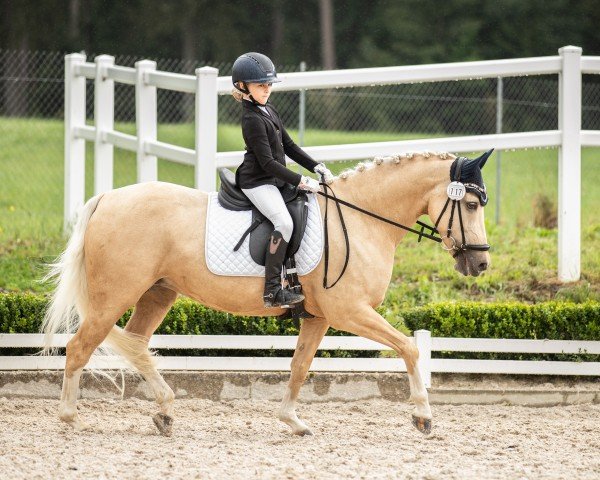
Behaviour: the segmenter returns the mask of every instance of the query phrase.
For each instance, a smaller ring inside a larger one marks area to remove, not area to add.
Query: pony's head
[[[485,228],[483,207],[487,204],[488,198],[481,171],[493,149],[474,159],[469,159],[465,157],[457,157],[450,167],[449,178],[436,189],[429,202],[428,209],[429,216],[434,222],[442,238],[442,245],[456,260],[455,269],[464,275],[478,276],[481,272],[487,269],[490,263],[489,249]]]

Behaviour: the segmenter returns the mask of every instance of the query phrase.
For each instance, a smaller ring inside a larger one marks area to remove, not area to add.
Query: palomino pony
[[[205,258],[205,222],[208,193],[168,183],[150,182],[121,188],[93,197],[83,208],[66,249],[53,266],[49,276],[56,278],[57,286],[44,321],[48,352],[52,333],[77,331],[68,343],[59,417],[79,431],[88,427],[79,417],[76,405],[80,376],[94,351],[105,341],[139,371],[153,390],[160,410],[152,419],[163,435],[172,433],[174,394],[155,367],[147,343],[180,293],[209,307],[240,315],[269,316],[281,314],[283,310],[263,307],[263,278],[217,276],[207,269]],[[315,317],[303,320],[291,366],[291,377],[277,416],[299,435],[311,434],[309,427],[296,416],[296,401],[318,346],[329,327],[350,332],[393,348],[406,364],[414,410],[413,423],[421,432],[430,433],[432,416],[427,393],[417,364],[418,350],[411,340],[391,326],[375,309],[383,302],[391,278],[396,247],[407,232],[363,213],[342,207],[349,237],[351,255],[345,274],[333,289],[322,288],[323,260],[311,273],[301,277],[306,309]],[[445,247],[456,259],[455,268],[465,275],[477,275],[488,267],[490,254],[484,249],[461,249],[456,246],[470,244],[476,247],[486,243],[483,209],[477,196],[469,191],[458,203],[463,205],[460,226],[447,233],[452,214],[447,206],[451,166],[456,156],[424,152],[375,159],[343,173],[330,185],[339,198],[405,225],[412,225],[424,213],[438,223]],[[330,271],[340,273],[344,262],[345,241],[336,210],[330,208]],[[132,304],[136,308],[124,330],[115,326],[116,322]],[[489,153],[477,159],[462,161],[478,174]],[[319,198],[322,213],[325,199]]]

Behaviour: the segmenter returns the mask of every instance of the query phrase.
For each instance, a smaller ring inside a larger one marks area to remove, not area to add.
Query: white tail
[[[75,332],[86,315],[87,301],[88,296],[84,257],[84,238],[86,229],[90,219],[102,197],[101,194],[89,199],[80,212],[67,246],[63,253],[58,257],[55,263],[49,265],[50,270],[42,281],[51,280],[56,284],[56,288],[52,296],[51,301],[44,317],[42,325],[42,331],[45,335],[43,354],[52,354],[53,350],[50,345],[54,333],[70,333]]]

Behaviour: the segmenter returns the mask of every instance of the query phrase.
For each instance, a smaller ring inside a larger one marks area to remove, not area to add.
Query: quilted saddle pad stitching
[[[249,236],[247,236],[239,250],[234,252],[233,247],[250,224],[252,216],[250,211],[232,211],[223,208],[218,201],[217,192],[211,192],[209,196],[206,223],[205,246],[205,255],[207,267],[212,274],[228,276],[264,276],[264,267],[255,263],[249,253]],[[306,230],[299,249],[295,256],[299,276],[309,274],[321,261],[324,242],[322,220],[319,206],[315,195],[309,195],[309,212]]]

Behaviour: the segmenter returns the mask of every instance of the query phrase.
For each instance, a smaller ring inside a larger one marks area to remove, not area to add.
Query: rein
[[[355,210],[384,222],[418,235],[418,243],[423,237],[442,244],[442,248],[448,251],[455,251],[453,258],[466,250],[487,251],[491,248],[489,244],[467,244],[463,224],[460,201],[464,196],[466,190],[464,184],[460,183],[460,176],[463,164],[467,159],[461,156],[455,160],[456,164],[455,174],[451,177],[452,185],[459,183],[458,188],[462,187],[462,196],[453,198],[449,193],[445,204],[433,227],[418,220],[416,222],[421,228],[417,230],[364,209],[344,200],[337,198],[332,188],[325,183],[323,175],[320,183],[325,191],[316,193],[326,198],[324,220],[324,269],[323,288],[329,289],[335,286],[342,277],[345,272],[349,262],[350,248],[348,233],[341,209],[340,204]],[[327,278],[329,263],[328,205],[329,200],[335,201],[345,240],[346,251],[344,264],[341,272],[338,277],[331,285],[327,285]],[[440,234],[438,228],[439,222],[449,206],[451,200],[452,202],[450,217],[445,237],[435,236]],[[456,241],[451,235],[454,215],[457,209],[462,240],[460,247],[456,245]],[[443,238],[450,238],[452,242],[452,247],[446,247],[443,242]],[[478,186],[468,184],[466,188],[470,189]],[[424,229],[428,230],[432,233],[426,233]],[[326,192],[331,190],[331,196]]]
[[[439,234],[437,227],[432,227],[420,221],[415,222],[421,227],[420,231],[394,221],[364,209],[344,200],[337,198],[332,188],[323,181],[321,183],[326,193],[328,188],[331,192],[331,195],[320,191],[316,193],[326,198],[325,204],[324,225],[324,269],[323,288],[328,289],[334,287],[342,277],[349,263],[350,247],[348,234],[344,219],[340,205],[341,204],[384,222],[418,235],[418,243],[423,237],[442,244],[442,238],[434,235]],[[346,251],[344,265],[341,272],[338,277],[331,285],[327,285],[327,278],[329,263],[329,245],[328,222],[328,202],[330,199],[334,201],[339,215],[344,237],[346,247]],[[425,229],[431,230],[431,233],[425,233]]]

